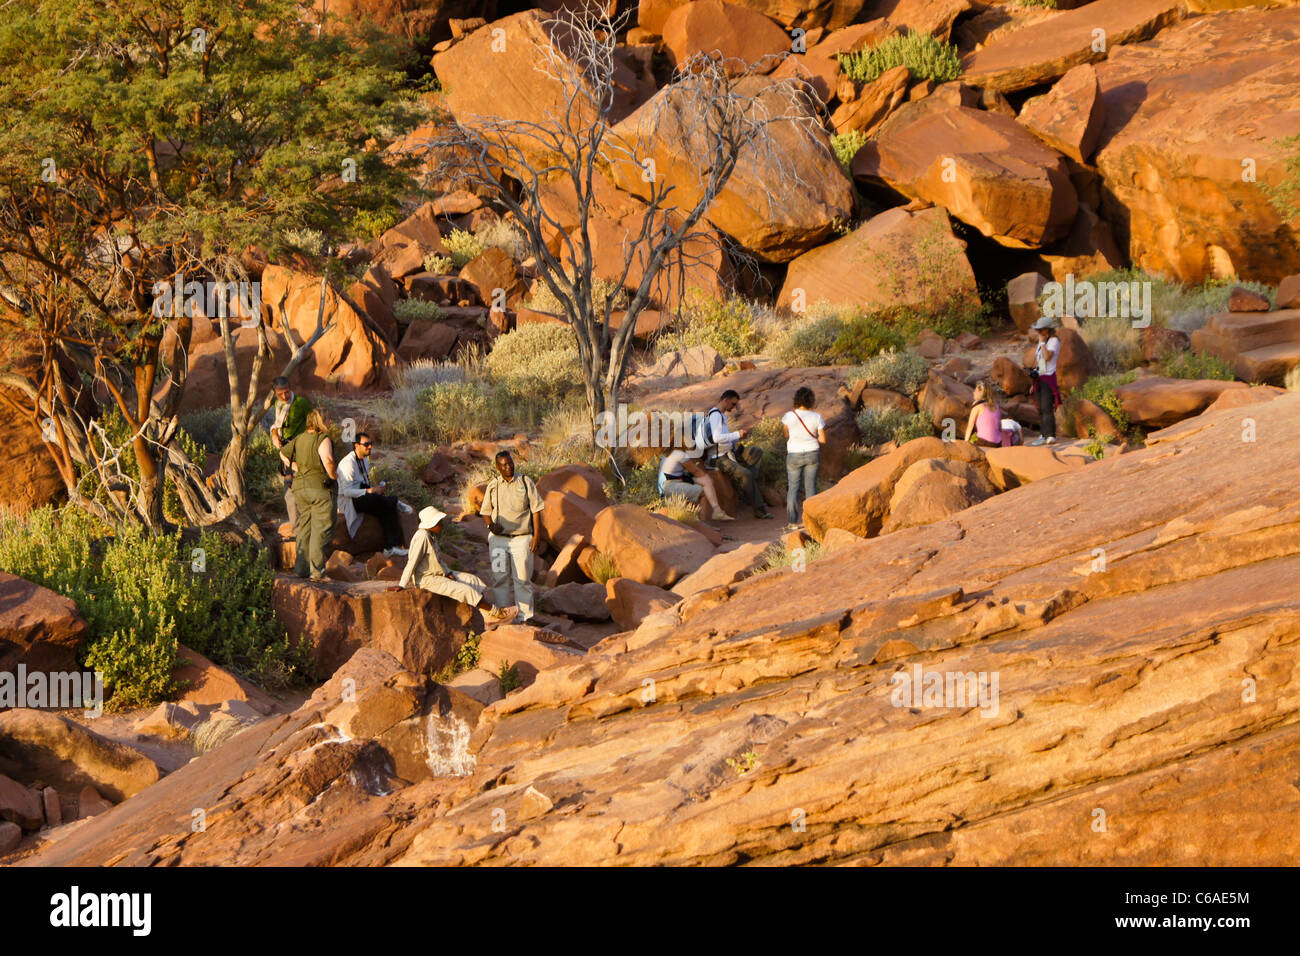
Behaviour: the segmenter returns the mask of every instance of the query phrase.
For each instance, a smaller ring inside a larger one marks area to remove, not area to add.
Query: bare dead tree
[[[802,174],[775,133],[781,127],[786,146],[803,138],[819,143],[825,134],[816,100],[802,81],[759,77],[754,66],[725,59],[718,52],[698,54],[677,68],[670,83],[626,121],[622,133],[614,131],[617,35],[626,18],[590,9],[563,10],[545,22],[549,43],[531,50],[531,65],[512,56],[513,68],[535,68],[561,92],[562,108],[535,119],[507,119],[495,116],[444,117],[436,133],[424,143],[436,158],[429,177],[480,193],[508,212],[524,233],[540,279],[561,304],[564,318],[577,337],[587,400],[594,430],[603,412],[615,408],[629,359],[636,320],[674,271],[683,283],[703,250],[716,247],[718,236],[706,223],[709,209],[739,171],[755,193],[746,198],[778,216],[790,183],[802,183]],[[644,203],[642,222],[623,239],[620,265],[611,276],[597,276],[591,230],[601,176],[634,182]],[[560,181],[573,190],[578,202],[578,226],[568,232],[542,199],[548,185]],[[614,296],[596,302],[596,279],[613,279],[616,288],[633,290],[621,322],[613,323]],[[558,236],[558,252],[547,247],[547,235]],[[659,168],[670,154],[672,176]]]

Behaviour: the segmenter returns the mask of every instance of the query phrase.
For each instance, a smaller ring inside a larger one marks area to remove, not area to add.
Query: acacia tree
[[[290,372],[328,328],[319,318],[314,336],[299,343],[288,329],[268,330],[259,313],[220,297],[219,323],[229,378],[232,437],[216,474],[206,479],[178,442],[178,407],[184,390],[195,323],[214,317],[188,306],[165,315],[154,293],[179,279],[228,289],[230,282],[252,283],[248,268],[255,250],[273,257],[303,245],[302,235],[350,235],[411,184],[404,165],[380,158],[380,141],[412,120],[398,89],[403,51],[377,32],[316,30],[293,0],[114,0],[89,7],[78,0],[8,0],[0,27],[0,293],[8,307],[10,324],[36,354],[32,364],[0,372],[1,394],[44,431],[72,502],[106,517],[161,528],[164,481],[175,483],[188,521],[205,525],[226,521],[255,534],[247,509],[244,470],[248,438],[271,398],[257,389],[261,371],[272,358],[272,335],[287,338]],[[235,328],[255,325],[258,349],[247,382],[238,380]],[[130,434],[126,447],[110,442],[96,408],[101,402],[120,412]]]
[[[757,66],[723,58],[718,52],[697,54],[677,67],[669,83],[619,129],[615,131],[617,37],[626,19],[591,7],[562,10],[543,24],[549,41],[520,56],[513,50],[505,70],[535,69],[557,90],[560,108],[535,118],[505,118],[487,115],[444,115],[426,145],[435,158],[430,178],[476,191],[507,211],[525,235],[539,277],[561,305],[562,317],[576,335],[593,431],[604,411],[615,407],[628,362],[636,320],[676,272],[679,287],[705,251],[720,241],[705,219],[709,209],[739,170],[754,193],[745,198],[775,218],[805,174],[793,162],[787,147],[804,139],[814,149],[829,149],[816,99],[801,81],[759,78]],[[592,226],[603,175],[634,182],[644,205],[640,222],[623,240],[619,265],[611,275],[598,275],[592,242]],[[578,210],[577,226],[568,232],[542,199],[548,186],[559,181],[575,194]],[[612,322],[616,298],[596,295],[596,279],[612,280],[615,289],[628,288],[631,295],[620,323]],[[657,168],[670,153],[671,177]],[[548,247],[547,236],[558,237],[557,252]],[[444,83],[468,82],[465,77],[448,77]]]

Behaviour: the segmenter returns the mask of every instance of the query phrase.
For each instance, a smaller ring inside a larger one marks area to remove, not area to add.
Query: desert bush
[[[819,543],[815,541],[809,541],[800,548],[790,549],[781,542],[774,542],[764,554],[764,561],[760,571],[766,571],[791,566],[800,558],[805,566],[823,557],[825,553]]]
[[[1192,379],[1215,379],[1229,381],[1235,380],[1234,369],[1230,364],[1214,355],[1204,352],[1187,350],[1171,354],[1165,357],[1159,368],[1160,374],[1173,378]]]
[[[480,661],[480,647],[482,635],[476,633],[468,635],[451,662],[444,667],[434,678],[438,683],[445,684],[460,674],[472,670],[478,666]]]
[[[865,133],[859,130],[851,130],[845,133],[837,133],[831,137],[832,148],[843,167],[848,170],[852,161],[860,149],[868,141]]]
[[[915,396],[928,380],[929,364],[919,355],[905,350],[889,349],[867,360],[849,371],[845,380],[852,382],[863,379],[868,387],[888,389],[910,396]]]
[[[422,456],[412,456],[410,461],[406,462],[396,459],[375,464],[372,468],[372,478],[376,483],[381,481],[386,482],[385,493],[397,497],[417,510],[433,503],[433,496],[419,475],[430,459],[427,454]]]
[[[875,446],[891,441],[899,445],[919,437],[926,437],[934,434],[933,422],[929,415],[922,413],[906,413],[899,409],[883,409],[867,408],[858,413],[856,421],[862,444],[866,446]]]
[[[420,390],[438,384],[453,382],[462,382],[467,380],[466,370],[460,363],[430,359],[416,359],[394,369],[391,374],[391,382],[394,390],[409,388]]]
[[[324,234],[319,230],[307,228],[289,229],[284,232],[282,238],[292,248],[313,257],[318,257],[324,253],[326,244]]]
[[[1074,410],[1079,400],[1086,399],[1099,406],[1109,414],[1121,431],[1127,434],[1131,431],[1132,424],[1123,410],[1121,402],[1116,392],[1116,387],[1134,381],[1137,376],[1136,370],[1127,372],[1094,376],[1086,381],[1066,395],[1064,404],[1065,420],[1072,423],[1074,416]]]
[[[790,367],[808,367],[830,365],[835,363],[834,348],[844,329],[844,323],[836,313],[817,316],[811,316],[806,321],[790,326],[769,342],[767,351],[778,363]]]
[[[271,440],[269,433],[264,429],[258,428],[251,435],[248,442],[244,473],[250,499],[256,503],[267,504],[283,498],[284,489],[280,471],[281,464],[278,452]]]
[[[1098,317],[1085,320],[1080,327],[1080,334],[1095,358],[1102,373],[1110,374],[1127,371],[1142,363],[1143,357],[1140,329],[1134,328],[1132,319],[1119,317]]]
[[[773,488],[784,494],[788,486],[785,464],[786,450],[786,442],[780,417],[761,419],[751,428],[743,443],[754,446],[762,450],[763,456],[760,461],[756,478],[761,488]]]
[[[189,412],[179,416],[179,427],[193,438],[208,454],[220,454],[231,441],[231,413],[228,404],[220,407]]]
[[[450,275],[456,271],[455,261],[452,257],[434,253],[424,258],[423,265],[425,271],[437,275]]]
[[[930,34],[912,29],[905,34],[895,34],[876,46],[837,56],[844,73],[856,82],[863,83],[874,81],[883,73],[898,66],[906,66],[915,79],[932,79],[938,82],[954,81],[961,73],[961,59],[956,47]]]
[[[1151,286],[1151,325],[1172,328],[1189,333],[1204,326],[1211,315],[1227,311],[1228,300],[1233,287],[1239,285],[1267,296],[1271,304],[1275,303],[1276,291],[1273,287],[1257,282],[1232,279],[1211,279],[1198,285],[1189,285],[1136,269],[1121,269],[1094,273],[1085,278],[1090,282],[1149,282]],[[1098,319],[1085,319],[1085,325]]]
[[[305,675],[305,658],[289,649],[287,638],[275,619],[271,605],[272,570],[256,547],[233,543],[207,530],[190,543],[182,543],[179,535],[151,534],[137,527],[108,528],[71,509],[57,512],[47,508],[0,523],[0,568],[72,598],[88,625],[89,638],[79,654],[85,667],[102,671],[114,711],[158,702],[177,690],[171,675],[176,664],[178,642],[261,683],[278,683]]]
[[[595,583],[604,584],[616,577],[621,575],[615,558],[598,551],[591,563],[591,575]]]
[[[537,418],[583,386],[576,335],[567,326],[562,328],[549,324],[532,324],[520,327],[496,338],[486,359],[484,371],[488,378],[504,387],[515,401],[534,403],[538,407],[531,414]]]
[[[701,519],[699,506],[681,495],[669,495],[661,500],[659,504],[653,508],[653,512],[688,525],[698,524]]]
[[[626,482],[615,494],[619,502],[650,506],[659,500],[657,484],[658,470],[661,459],[657,456],[641,465],[624,471]]]
[[[903,334],[889,324],[878,315],[857,313],[845,322],[832,347],[832,355],[839,361],[849,363],[862,363],[887,350],[903,348],[905,342]]]
[[[1300,133],[1277,140],[1277,145],[1281,146],[1286,154],[1283,179],[1277,184],[1263,184],[1263,189],[1270,203],[1283,219],[1292,222],[1300,222]]]
[[[591,307],[594,314],[602,315],[607,303],[614,310],[626,309],[629,299],[627,291],[612,280],[593,276],[591,283]],[[537,282],[525,304],[526,308],[558,315],[565,315],[566,311],[560,300],[544,282]]]
[[[432,386],[421,393],[421,401],[427,409],[433,440],[443,444],[461,441],[491,438],[500,423],[486,393],[476,384],[465,382],[448,382]]]
[[[443,243],[449,252],[456,268],[459,269],[482,253],[485,247],[485,243],[480,237],[469,231],[460,229],[453,229],[449,235],[443,238]]]
[[[134,432],[115,404],[98,421],[98,430],[93,431],[91,440],[96,454],[101,459],[116,459],[120,479],[132,485],[139,481],[139,466],[131,447]],[[163,515],[169,522],[180,523],[186,519],[175,484],[167,480],[163,492]],[[104,501],[108,499],[109,491],[98,481],[98,473],[93,469],[78,465],[78,471],[82,492],[97,500]],[[206,448],[190,436],[182,426],[177,431],[174,439],[191,462],[202,468],[206,458]]]
[[[678,329],[661,335],[655,344],[655,352],[659,354],[701,345],[712,346],[722,357],[734,357],[756,353],[763,348],[763,338],[757,327],[756,321],[759,309],[739,297],[720,298],[695,294],[691,296],[683,309],[684,324]]]
[[[399,299],[395,304],[393,310],[394,317],[400,322],[407,323],[419,320],[428,321],[436,321],[444,317],[445,313],[437,303],[418,299]]]
[[[489,219],[479,225],[475,230],[475,235],[481,242],[484,249],[494,247],[502,249],[517,263],[530,257],[532,253],[525,235],[517,226],[505,220],[499,219]]]
[[[398,224],[401,218],[399,211],[395,209],[384,209],[380,210],[359,210],[353,217],[350,223],[349,230],[352,234],[367,239],[372,239],[376,238],[389,229]]]
[[[1287,391],[1300,391],[1300,366],[1294,366],[1287,371],[1284,380],[1284,385]]]

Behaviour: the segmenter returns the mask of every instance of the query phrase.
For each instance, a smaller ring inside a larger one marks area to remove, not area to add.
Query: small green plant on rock
[[[522,686],[522,681],[515,665],[509,665],[504,660],[500,664],[497,675],[503,694],[508,694]]]
[[[759,756],[754,750],[749,750],[736,757],[730,757],[726,759],[727,766],[733,770],[738,775],[742,776],[757,767],[759,760]]]
[[[930,34],[913,29],[904,34],[895,34],[876,46],[837,56],[844,73],[856,82],[867,83],[876,80],[882,73],[899,66],[907,67],[913,78],[944,82],[957,79],[961,72],[961,58],[955,46]]]

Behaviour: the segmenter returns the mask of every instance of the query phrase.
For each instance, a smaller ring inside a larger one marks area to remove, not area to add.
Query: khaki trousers
[[[420,587],[433,593],[448,597],[459,602],[475,607],[480,603],[487,588],[484,582],[476,576],[465,572],[449,572],[449,576],[426,575],[420,582]]]
[[[530,549],[533,538],[532,534],[509,537],[490,534],[488,539],[492,573],[493,604],[501,608],[507,607],[512,603],[518,606],[521,620],[527,620],[533,616],[534,610],[532,576],[534,566],[533,555]],[[511,602],[511,584],[513,584],[514,598]]]

